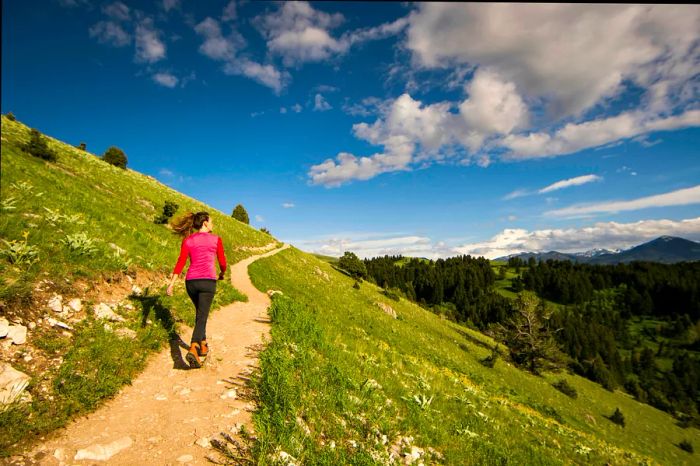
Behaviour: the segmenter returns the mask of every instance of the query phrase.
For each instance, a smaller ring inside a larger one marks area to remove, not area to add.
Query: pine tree
[[[249,217],[247,212],[245,208],[240,204],[238,204],[234,209],[232,213],[232,217],[237,220],[243,223],[248,224],[249,224]]]

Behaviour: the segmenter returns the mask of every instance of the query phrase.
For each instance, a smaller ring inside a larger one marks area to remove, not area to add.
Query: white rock
[[[194,458],[193,456],[188,454],[189,455],[183,455],[177,458],[176,462],[177,461],[181,463],[185,463],[190,462],[194,460]]]
[[[49,317],[48,319],[47,317],[47,322],[53,327],[57,327],[62,328],[68,330],[73,330],[73,328],[67,324],[65,323]]]
[[[10,325],[6,338],[11,339],[13,344],[17,345],[21,345],[26,343],[27,331],[27,327],[20,325]]]
[[[115,313],[106,303],[100,303],[92,307],[96,318],[108,320],[114,322],[123,322],[124,318]]]
[[[129,437],[124,437],[106,445],[96,444],[84,449],[78,451],[73,460],[87,460],[106,461],[116,454],[123,450],[132,446],[133,440]]]
[[[236,389],[230,389],[226,391],[219,397],[222,399],[236,399],[237,397],[237,393]]]
[[[28,329],[30,330],[34,330],[36,328],[37,324],[34,322],[29,322],[28,325]]]
[[[27,375],[13,368],[10,364],[3,363],[0,366],[0,404],[4,405],[9,404],[18,399],[29,383],[30,377]]]
[[[199,439],[195,442],[195,443],[203,448],[209,448],[211,447],[211,443],[208,437],[203,437]]]
[[[48,307],[52,310],[57,313],[61,313],[63,310],[62,301],[63,299],[61,295],[56,294],[50,298],[47,304]]]
[[[119,336],[119,337],[131,339],[133,340],[136,339],[137,334],[134,330],[127,328],[120,328],[116,330],[115,334]]]
[[[132,291],[132,295],[136,296],[140,296],[143,294],[143,290],[138,286],[137,285],[133,285],[132,288],[131,293]]]
[[[4,318],[0,318],[0,338],[2,338],[6,337],[9,331],[9,322],[6,318],[2,317]]]
[[[166,401],[168,399],[166,395],[162,394],[159,394],[155,396],[155,399],[159,401]]]
[[[375,303],[381,310],[395,319],[397,318],[397,316],[396,312],[392,307],[387,304],[380,302],[375,302]]]
[[[68,457],[64,448],[57,448],[54,452],[53,456],[60,462],[62,462],[66,461]]]
[[[82,303],[80,299],[78,298],[74,298],[68,302],[68,309],[69,307],[72,312],[80,312],[82,309]]]
[[[270,297],[272,297],[277,294],[282,295],[284,294],[282,292],[278,290],[273,290],[271,289],[267,291],[267,295]]]

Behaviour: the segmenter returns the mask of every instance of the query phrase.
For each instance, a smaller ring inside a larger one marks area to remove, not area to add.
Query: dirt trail
[[[245,384],[246,378],[256,366],[258,350],[269,330],[268,307],[271,299],[252,285],[247,271],[248,265],[257,259],[275,254],[290,246],[286,245],[278,249],[246,259],[232,266],[231,272],[233,285],[248,297],[248,303],[237,302],[219,309],[210,316],[207,327],[211,354],[203,368],[189,371],[183,359],[187,349],[175,343],[151,358],[143,373],[115,397],[94,413],[76,420],[51,439],[35,448],[31,455],[40,464],[52,465],[65,464],[118,464],[129,465],[149,463],[158,465],[211,464],[205,457],[216,456],[215,450],[196,444],[221,432],[226,432],[235,438],[236,427],[242,424],[251,429],[251,413],[255,406],[238,398],[236,391]],[[106,461],[76,459],[77,452],[92,447],[96,451],[110,444],[120,451]],[[192,329],[182,328],[180,334],[182,340],[188,343]]]

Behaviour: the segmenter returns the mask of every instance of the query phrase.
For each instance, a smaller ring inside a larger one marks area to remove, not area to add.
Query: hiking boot
[[[200,344],[199,356],[204,359],[206,358],[209,351],[208,346],[206,340],[202,340]]]
[[[190,349],[186,355],[186,359],[189,363],[191,368],[201,368],[201,362],[199,356],[200,345],[197,343],[192,343]]]

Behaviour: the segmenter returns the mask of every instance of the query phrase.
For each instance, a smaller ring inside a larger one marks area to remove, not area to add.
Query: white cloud
[[[154,28],[152,20],[148,19],[144,19],[136,27],[135,39],[136,43],[136,61],[152,63],[162,60],[166,57],[166,47],[159,37],[159,32]]]
[[[165,72],[161,72],[153,75],[153,80],[157,83],[165,87],[172,88],[176,87],[179,81],[177,77],[170,73]]]
[[[376,40],[397,34],[407,25],[408,21],[404,18],[374,27],[349,32],[336,39],[331,34],[331,30],[339,25],[345,20],[341,14],[331,14],[313,8],[307,1],[297,2],[282,2],[278,10],[255,18],[254,22],[267,41],[268,50],[274,54],[282,57],[285,65],[290,66],[307,62],[317,62],[346,53],[353,45],[372,40]]]
[[[298,247],[303,250],[315,253],[338,257],[343,255],[345,251],[352,251],[361,258],[367,258],[388,255],[402,255],[434,259],[447,256],[448,248],[442,243],[433,243],[429,237],[413,235],[397,236],[375,235],[344,233],[346,234],[336,234],[316,239],[296,241],[290,241]]]
[[[287,202],[282,204],[282,207],[286,209],[289,208],[294,208],[295,206],[295,204],[290,202]]]
[[[180,7],[180,0],[163,0],[162,2],[162,6],[165,11],[168,12],[172,9],[176,9]]]
[[[545,212],[545,215],[559,217],[573,217],[604,213],[613,213],[617,212],[639,210],[647,208],[675,206],[696,204],[700,203],[700,185],[657,195],[648,196],[636,199],[624,201],[610,201],[592,204],[587,204],[577,205]]]
[[[165,168],[161,168],[159,171],[159,174],[163,176],[170,177],[174,176],[175,175],[174,172],[169,169]]]
[[[487,135],[494,134],[510,134],[514,129],[524,127],[528,122],[528,111],[527,107],[518,93],[513,83],[503,81],[495,72],[479,69],[466,88],[469,98],[459,105],[460,113],[469,128]]]
[[[554,250],[569,253],[601,248],[606,249],[626,249],[664,235],[679,236],[693,240],[700,240],[700,217],[678,221],[664,219],[658,220],[643,220],[631,223],[601,222],[588,227],[561,229],[547,229],[531,231],[523,229],[506,229],[485,242],[464,244],[454,249],[455,254],[468,254],[474,256],[483,256],[490,259],[523,252],[545,252]]]
[[[510,200],[514,199],[531,195],[534,192],[523,189],[517,189],[508,194],[501,199],[506,200]]]
[[[549,185],[543,188],[537,192],[541,194],[574,186],[585,184],[602,180],[603,178],[597,175],[589,174],[559,181]]]
[[[314,111],[319,111],[321,112],[329,110],[333,108],[326,100],[321,94],[316,94],[314,98]]]
[[[258,63],[250,59],[237,57],[236,50],[245,46],[245,39],[233,30],[227,37],[223,36],[219,22],[209,16],[207,18],[195,26],[195,31],[204,37],[205,41],[200,47],[200,53],[214,60],[224,62],[223,70],[225,74],[245,76],[273,89],[278,95],[289,81],[290,75],[286,72],[281,72],[272,65]]]
[[[526,159],[552,157],[574,153],[584,149],[601,146],[613,142],[630,138],[654,131],[671,130],[689,127],[700,126],[700,110],[688,110],[680,114],[668,117],[654,116],[641,112],[626,112],[615,116],[602,118],[581,123],[570,123],[551,134],[544,132],[535,132],[524,135],[508,135],[499,143],[510,151],[503,158],[510,159]]]
[[[700,8],[694,5],[673,5],[500,4],[437,3],[421,3],[410,16],[406,47],[413,53],[414,61],[423,67],[484,66],[496,70],[530,98],[543,98],[554,113],[561,115],[576,115],[622,90],[625,80],[630,80],[650,90],[649,98],[656,102],[666,102],[671,95],[680,94],[689,78],[697,73],[696,63],[700,52],[695,44],[700,36]]]
[[[93,25],[89,30],[90,37],[97,38],[98,42],[111,45],[116,47],[127,46],[131,41],[131,35],[124,30],[120,25],[113,21],[101,21]]]
[[[258,222],[264,222],[264,218],[260,215],[255,215],[255,220]]]
[[[226,74],[239,75],[243,75],[273,89],[278,95],[286,85],[290,78],[289,72],[281,72],[272,65],[268,64],[264,65],[245,58],[228,62],[224,66],[224,71]]]
[[[196,33],[206,38],[199,49],[200,53],[214,60],[233,60],[237,46],[241,44],[242,38],[234,34],[227,38],[223,37],[219,23],[211,17],[208,17],[194,27]]]
[[[237,6],[235,0],[231,0],[224,8],[222,16],[222,21],[227,22],[235,21],[237,17]]]
[[[291,107],[292,109],[295,113],[299,113],[302,111],[303,107],[298,103]]]
[[[130,10],[128,6],[121,2],[118,1],[113,3],[103,6],[102,10],[104,14],[115,20],[122,21],[128,21],[130,18]]]
[[[287,108],[285,107],[281,107],[280,109],[280,113],[282,114],[286,114],[287,112]]]

